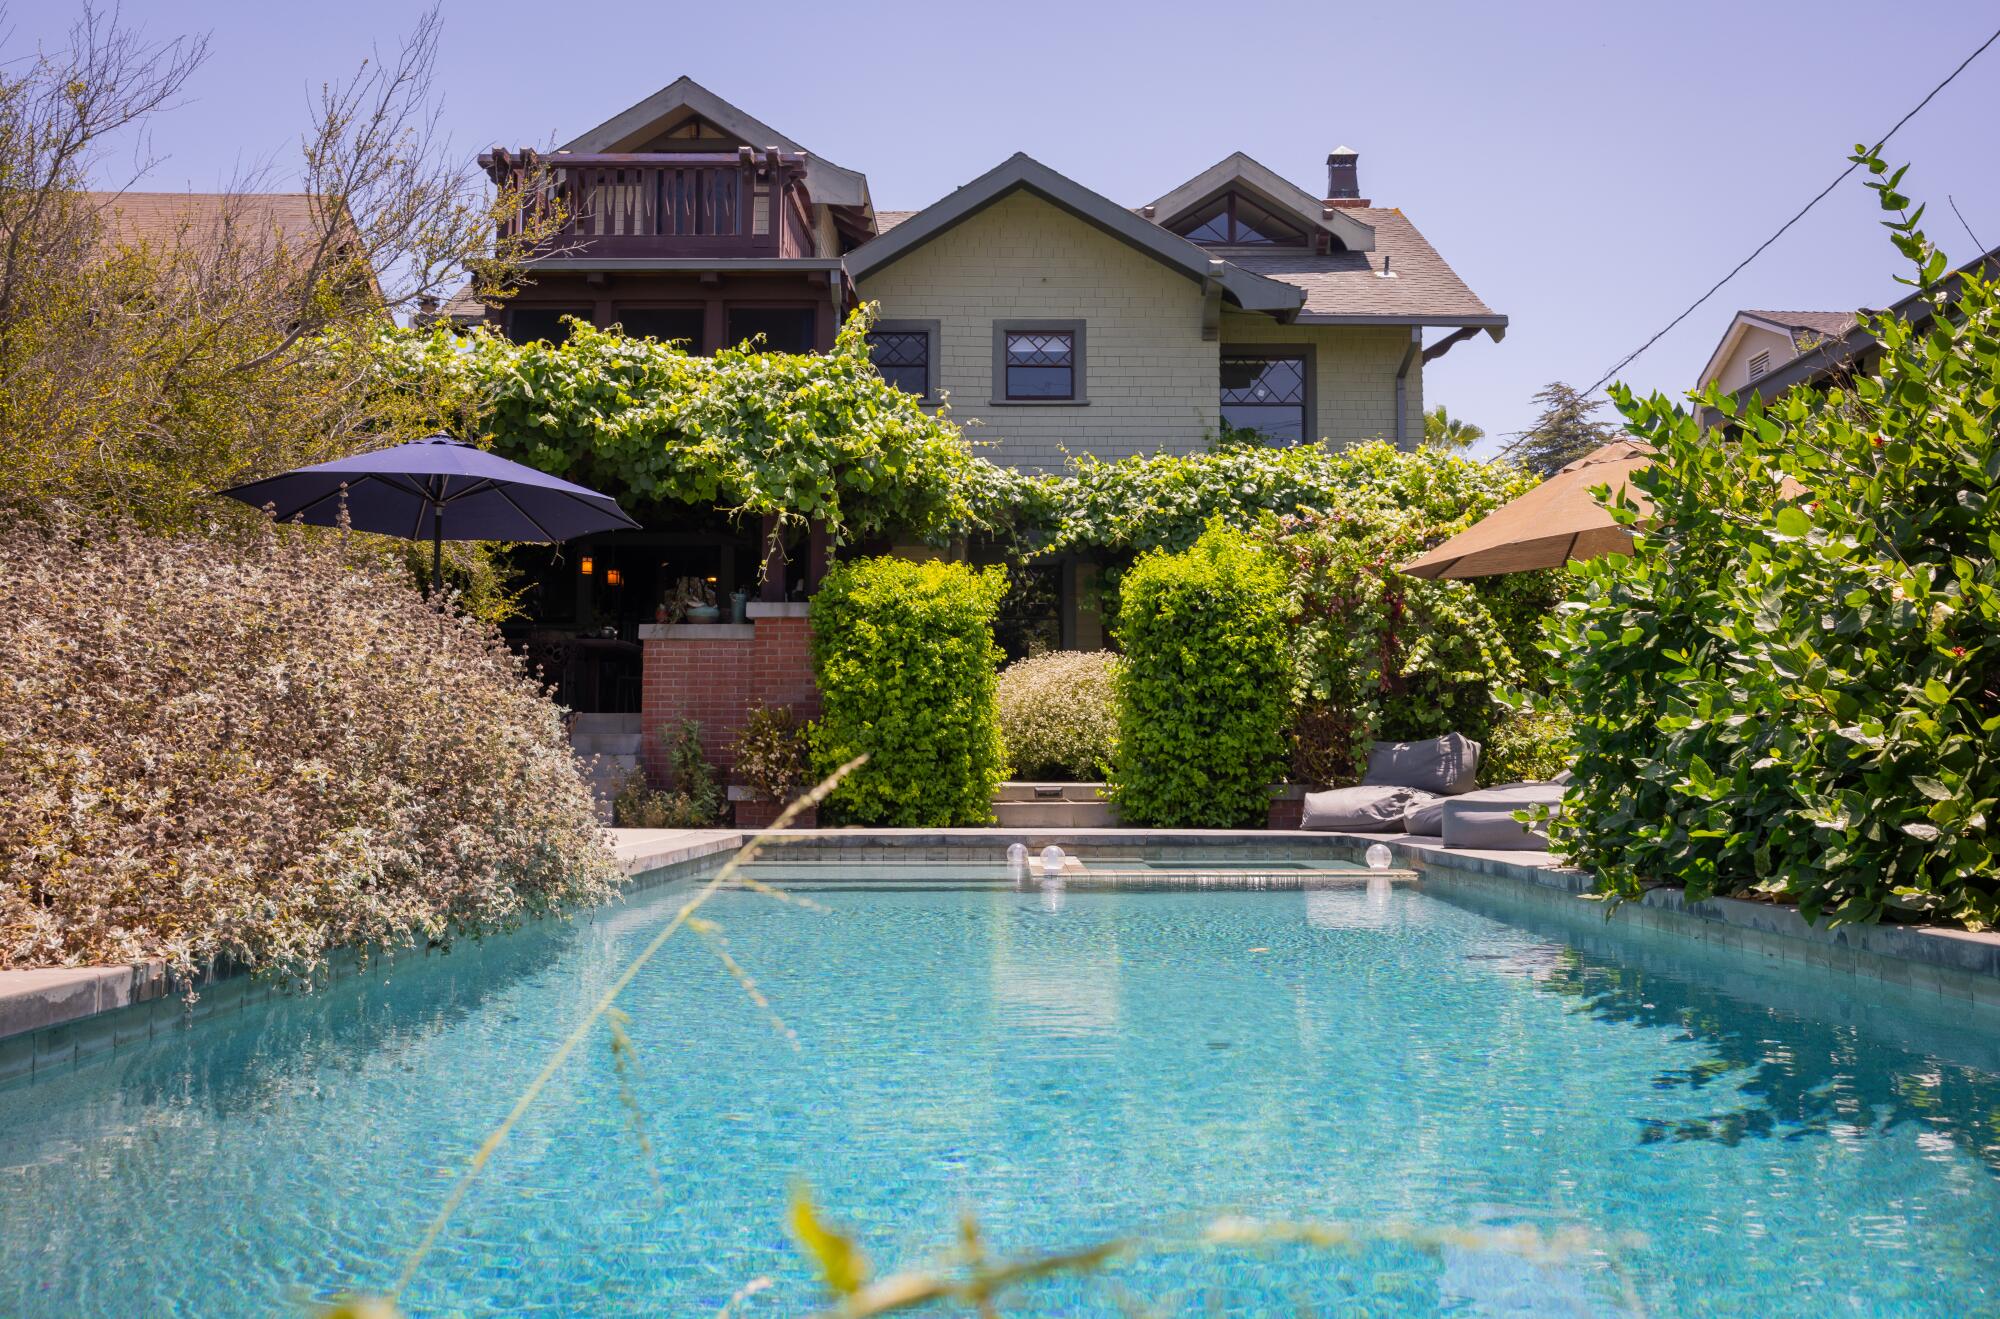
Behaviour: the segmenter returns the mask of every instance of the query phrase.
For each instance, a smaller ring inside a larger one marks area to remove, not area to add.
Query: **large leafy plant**
[[[823,776],[863,754],[868,761],[839,784],[821,810],[829,820],[877,826],[928,827],[975,825],[990,821],[993,792],[1006,771],[995,692],[999,653],[991,626],[1007,584],[1005,568],[974,569],[964,564],[882,557],[848,561],[830,571],[811,604],[812,654],[824,713],[811,732],[816,773]]]
[[[1794,900],[1809,918],[1869,922],[1891,909],[1989,926],[2000,906],[1989,823],[2000,793],[2000,523],[1993,484],[2000,475],[2000,306],[1993,283],[1974,271],[1952,276],[1881,159],[1861,153],[1896,245],[1916,266],[1912,282],[1935,317],[1868,316],[1881,347],[1877,372],[1823,392],[1797,389],[1768,406],[1710,392],[1698,401],[1724,422],[1714,430],[1663,399],[1614,394],[1630,428],[1659,449],[1657,463],[1633,480],[1655,509],[1630,558],[1582,565],[1556,642],[1578,718],[1577,779],[1554,836],[1615,892],[1678,880],[1692,896],[1747,891]]]
[[[1117,671],[1118,724],[1111,789],[1126,822],[1153,827],[1238,827],[1262,824],[1268,812],[1269,786],[1281,773],[1285,749],[1282,735],[1292,687],[1284,572],[1269,551],[1217,521],[1187,551],[1144,555],[1126,576],[1119,637],[1126,658]]]

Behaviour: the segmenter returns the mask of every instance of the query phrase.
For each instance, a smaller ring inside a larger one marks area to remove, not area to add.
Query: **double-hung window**
[[[1225,350],[1221,357],[1221,419],[1226,430],[1255,432],[1273,446],[1288,447],[1308,440],[1312,428],[1310,352],[1302,349]]]
[[[1084,336],[1082,322],[1041,322],[1033,323],[1000,323],[995,326],[995,402],[1040,403],[1081,403],[1086,401],[1084,382]]]

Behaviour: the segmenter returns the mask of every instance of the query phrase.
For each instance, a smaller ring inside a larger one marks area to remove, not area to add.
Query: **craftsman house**
[[[1144,205],[1123,205],[1024,155],[1015,155],[922,211],[876,212],[865,175],[836,165],[685,77],[549,153],[497,146],[480,158],[496,183],[529,176],[562,200],[568,226],[532,264],[532,283],[497,309],[460,295],[444,311],[460,324],[486,321],[516,341],[561,339],[569,318],[680,342],[703,354],[759,336],[773,350],[825,350],[845,316],[864,301],[880,304],[870,346],[888,381],[971,423],[987,457],[1026,469],[1058,470],[1069,456],[1198,451],[1229,431],[1278,445],[1420,440],[1424,364],[1479,333],[1501,339],[1507,320],[1482,303],[1400,211],[1362,198],[1354,150],[1330,153],[1325,195],[1315,196],[1243,154],[1233,154]],[[519,637],[580,711],[645,711],[649,727],[668,717],[655,698],[682,700],[703,675],[800,668],[801,572],[759,583],[761,529],[732,525],[711,510],[632,508],[647,528],[550,551],[523,549],[529,623]],[[719,599],[758,592],[741,636],[701,630],[701,659],[663,642],[689,628],[656,623],[653,609],[672,582],[705,577]],[[1052,602],[1039,640],[1072,647],[1102,644],[1087,561],[1040,564],[1036,599]],[[716,709],[675,705],[720,737],[741,714],[731,695]]]
[[[1024,155],[1017,155],[923,211],[879,214],[880,235],[849,254],[844,265],[862,300],[879,303],[878,358],[912,389],[950,400],[955,418],[976,420],[989,457],[1018,466],[1053,470],[1077,452],[1113,459],[1139,453],[1199,450],[1226,430],[1256,432],[1273,444],[1384,439],[1408,446],[1421,438],[1422,366],[1475,333],[1503,336],[1507,319],[1485,307],[1398,209],[1374,206],[1358,195],[1356,152],[1344,148],[1329,155],[1327,196],[1317,198],[1238,152],[1136,210],[1122,206]]]

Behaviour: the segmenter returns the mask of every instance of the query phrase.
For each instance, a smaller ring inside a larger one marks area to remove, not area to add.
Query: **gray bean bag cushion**
[[[1305,794],[1301,826],[1302,830],[1371,833],[1398,833],[1402,831],[1404,815],[1412,806],[1431,799],[1433,794],[1411,787],[1395,785],[1363,785]]]
[[[1555,806],[1563,800],[1564,785],[1552,783],[1519,783],[1496,786],[1443,801],[1441,833],[1444,847],[1461,849],[1546,851],[1550,843],[1545,831],[1539,826],[1530,827],[1513,818],[1515,812],[1537,805]]]
[[[1440,836],[1442,832],[1443,809],[1447,800],[1463,800],[1463,797],[1450,799],[1435,797],[1410,807],[1404,816],[1403,831],[1409,835],[1435,837]]]
[[[1476,788],[1481,746],[1454,732],[1438,738],[1412,742],[1374,742],[1371,748],[1367,769],[1361,782],[1366,785],[1394,785],[1411,787],[1443,795],[1463,794]]]

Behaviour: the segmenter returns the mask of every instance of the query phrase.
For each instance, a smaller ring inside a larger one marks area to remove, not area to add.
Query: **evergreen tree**
[[[1592,414],[1604,405],[1602,399],[1590,399],[1562,381],[1552,382],[1533,398],[1545,408],[1535,423],[1504,449],[1501,456],[1515,460],[1528,469],[1544,476],[1616,439],[1622,432],[1620,426],[1595,419]]]

